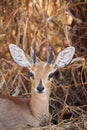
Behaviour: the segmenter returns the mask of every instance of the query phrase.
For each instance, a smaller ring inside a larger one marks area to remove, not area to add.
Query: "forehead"
[[[34,72],[39,74],[40,73],[47,73],[51,71],[52,69],[52,64],[48,64],[44,62],[40,62],[38,63],[37,63],[33,65],[32,64],[31,70],[34,71]]]

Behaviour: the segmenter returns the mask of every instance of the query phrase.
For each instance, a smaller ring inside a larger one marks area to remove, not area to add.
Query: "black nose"
[[[39,93],[42,93],[44,89],[44,87],[42,83],[42,80],[40,80],[39,85],[38,83],[37,89]]]

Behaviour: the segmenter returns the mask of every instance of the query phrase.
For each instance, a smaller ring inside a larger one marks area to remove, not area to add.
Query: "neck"
[[[43,94],[41,94],[33,93],[31,99],[31,105],[30,103],[31,107],[32,113],[36,119],[40,120],[38,121],[43,121],[47,119],[49,116],[49,96],[50,94],[49,93]]]

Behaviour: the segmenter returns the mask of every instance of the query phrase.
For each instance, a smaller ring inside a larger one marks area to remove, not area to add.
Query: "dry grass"
[[[38,0],[31,1],[25,0],[22,1],[18,0],[12,1],[14,0],[0,0],[0,94],[7,94],[11,95],[15,93],[16,95],[29,96],[30,88],[30,82],[28,76],[27,69],[21,68],[15,64],[11,58],[8,48],[8,44],[12,43],[16,44],[22,48],[32,57],[33,53],[33,43],[36,42],[37,46],[37,56],[42,60],[47,61],[49,53],[49,46],[52,45],[54,53],[54,60],[59,51],[60,51],[66,47],[71,45],[75,46],[76,50],[75,57],[81,56],[85,58],[85,62],[75,63],[64,68],[59,71],[57,71],[54,80],[52,84],[53,85],[52,89],[53,91],[51,95],[50,102],[50,112],[52,116],[52,122],[47,126],[42,128],[38,128],[38,130],[77,130],[87,129],[87,4],[86,0],[72,0],[68,1],[62,0],[61,1],[55,0],[46,0],[42,1]]]

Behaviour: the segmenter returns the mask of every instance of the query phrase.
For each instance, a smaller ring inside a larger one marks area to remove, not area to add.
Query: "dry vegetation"
[[[68,46],[73,45],[76,49],[75,57],[81,56],[85,58],[85,62],[77,62],[64,68],[59,71],[57,71],[52,84],[52,92],[50,100],[50,112],[52,116],[52,120],[49,125],[43,128],[37,128],[43,130],[81,130],[87,130],[87,0],[71,0],[67,1],[63,0],[0,0],[0,94],[16,95],[23,96],[30,96],[30,83],[27,71],[27,69],[20,67],[14,63],[11,57],[8,48],[9,43],[13,43],[19,46],[25,50],[32,58],[33,52],[33,43],[36,42],[37,48],[37,56],[42,60],[46,62],[49,54],[49,48],[51,44],[53,47],[54,56],[53,60],[54,60],[59,51],[63,49]]]

